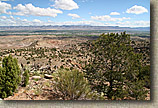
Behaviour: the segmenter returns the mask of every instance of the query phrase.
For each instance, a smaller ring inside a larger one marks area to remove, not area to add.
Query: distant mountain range
[[[0,26],[0,31],[20,30],[132,30],[136,31],[134,30],[139,31],[150,31],[150,27],[134,27],[136,28],[127,27],[111,26],[98,26],[82,25],[60,25],[62,26],[57,25],[53,26],[50,25],[46,26]]]

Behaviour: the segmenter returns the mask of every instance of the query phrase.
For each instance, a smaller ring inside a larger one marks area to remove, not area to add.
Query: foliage
[[[145,87],[150,88],[150,65],[147,65],[142,67],[140,72],[138,76],[140,80],[143,80],[145,84]]]
[[[41,96],[42,92],[43,85],[38,85],[34,87],[34,91],[35,95],[39,96],[40,94]]]
[[[137,100],[144,100],[146,98],[147,90],[146,91],[144,87],[145,85],[145,84],[143,80],[138,80],[131,82],[127,83],[127,90],[129,97],[133,98]]]
[[[33,76],[40,76],[40,72],[38,71],[34,71],[33,74]]]
[[[5,98],[13,94],[13,93],[17,88],[19,84],[21,79],[20,74],[20,69],[18,64],[17,59],[11,57],[13,56],[10,55],[6,57],[5,56],[2,62],[2,67],[0,67],[0,98]]]
[[[5,72],[1,66],[0,69],[0,98],[2,98],[6,97],[6,92],[4,90],[5,84],[4,86],[5,82]]]
[[[21,86],[26,87],[28,85],[29,79],[29,70],[25,70],[24,75],[23,73],[24,82],[23,80],[23,85]]]
[[[118,33],[114,33],[106,34],[108,35],[103,34],[96,40],[89,46],[91,46],[90,50],[92,53],[92,57],[89,61],[89,62],[90,63],[85,66],[85,70],[86,76],[92,86],[92,89],[96,90],[100,93],[104,93],[105,97],[106,95],[108,99],[116,99],[114,100],[124,99],[128,97],[128,96],[132,96],[136,99],[143,99],[137,97],[141,97],[145,98],[146,94],[147,93],[142,91],[144,91],[143,85],[138,85],[143,83],[141,79],[140,81],[139,77],[142,67],[142,63],[141,65],[142,58],[141,54],[138,54],[134,53],[134,49],[130,46],[131,41],[130,40],[130,36],[124,32],[119,35]],[[126,88],[130,89],[126,86],[130,85],[130,84],[135,86],[129,90]],[[136,93],[134,88],[139,88],[139,91]],[[137,93],[134,96],[129,94]],[[137,82],[139,82],[136,86],[135,83]]]
[[[86,99],[90,98],[92,99],[96,99],[97,97],[97,95],[91,91],[90,87],[87,80],[86,79],[85,77],[84,79],[84,74],[80,72],[77,70],[61,69],[59,70],[58,71],[58,72],[53,74],[54,76],[54,82],[55,92],[56,90],[57,94],[61,94],[63,99],[66,100],[71,100]]]

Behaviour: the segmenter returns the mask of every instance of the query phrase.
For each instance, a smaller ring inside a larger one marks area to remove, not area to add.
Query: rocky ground
[[[88,47],[89,47],[87,42],[88,40],[92,40],[94,38],[87,38],[83,37],[77,38],[59,37],[53,36],[43,36],[39,35],[41,36],[21,36],[23,37],[15,36],[9,36],[5,37],[1,36],[0,39],[0,57],[2,58],[7,55],[11,54],[13,57],[17,58],[21,69],[25,68],[29,69],[30,73],[29,84],[25,87],[19,87],[17,92],[14,93],[14,95],[4,99],[5,100],[62,100],[61,96],[60,96],[53,91],[53,83],[52,85],[53,78],[52,74],[58,70],[60,68],[75,68],[81,71],[83,70],[84,64],[88,62],[88,60],[91,56],[91,54],[87,51]],[[133,47],[134,47],[136,52],[143,52],[144,54],[145,60],[149,65],[150,63],[149,52],[150,52],[149,47],[149,43],[150,45],[149,39],[143,39],[145,43],[143,44],[142,45],[142,41],[135,41],[135,43],[133,43]],[[145,99],[150,101],[150,89],[148,95],[149,96]],[[136,40],[135,38],[132,40]],[[143,40],[141,39],[139,38],[139,40]]]
[[[52,80],[49,78],[50,79],[38,77],[32,76],[34,77],[30,77],[29,84],[25,87],[20,87],[18,88],[18,92],[15,92],[13,96],[8,96],[10,97],[3,99],[6,100],[62,100],[62,98],[57,95],[53,90]]]

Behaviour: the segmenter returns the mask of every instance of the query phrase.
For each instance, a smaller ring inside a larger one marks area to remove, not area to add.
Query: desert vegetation
[[[149,100],[150,98],[150,38],[135,37],[131,36],[125,32],[119,33],[104,33],[99,36],[95,37],[87,35],[88,39],[84,36],[78,37],[62,37],[51,35],[41,36],[31,36],[15,37],[18,39],[10,41],[11,37],[9,36],[2,39],[3,42],[0,42],[1,49],[0,50],[0,98],[7,100]],[[3,47],[5,39],[9,44],[13,46],[5,48]]]

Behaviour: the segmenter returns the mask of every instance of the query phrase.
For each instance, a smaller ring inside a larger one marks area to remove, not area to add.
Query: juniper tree
[[[17,88],[19,84],[21,79],[20,76],[20,69],[18,65],[17,59],[11,57],[13,56],[10,55],[6,57],[5,56],[2,62],[2,68],[0,68],[0,98],[5,98],[13,94],[13,93]]]
[[[0,98],[2,98],[6,97],[6,92],[5,94],[4,90],[5,84],[4,86],[5,82],[5,72],[1,66],[0,68]]]
[[[139,80],[143,80],[145,85],[145,87],[149,88],[150,90],[150,65],[146,65],[142,67],[140,72],[138,76],[139,78]]]
[[[90,52],[92,52],[92,56],[85,68],[86,76],[88,80],[89,80],[91,84],[93,89],[94,89],[108,97],[108,99],[124,99],[129,96],[133,96],[129,94],[134,93],[134,89],[130,89],[128,88],[130,84],[136,83],[138,80],[138,76],[140,72],[141,68],[141,54],[138,54],[134,53],[134,49],[130,46],[131,41],[130,40],[130,36],[124,32],[119,35],[118,33],[111,33],[106,35],[102,34],[97,40],[93,41],[90,48]],[[142,93],[136,93],[140,95],[145,95],[146,91]],[[144,89],[142,85],[139,92],[140,92]],[[135,98],[136,96],[133,98],[137,99],[139,98]],[[139,86],[140,82],[138,85],[135,86]],[[144,96],[140,96],[138,97],[142,97]],[[140,79],[139,82],[141,81]]]
[[[23,77],[23,85],[21,86],[26,87],[29,81],[29,70],[26,69],[24,72]]]

